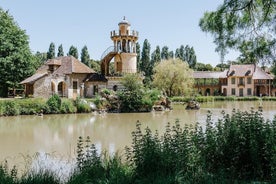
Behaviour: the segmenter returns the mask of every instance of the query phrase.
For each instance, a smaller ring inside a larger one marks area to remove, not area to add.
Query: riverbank
[[[276,97],[271,97],[267,96],[263,97],[251,96],[245,97],[227,96],[198,96],[194,97],[171,97],[170,100],[174,103],[186,103],[193,99],[199,102],[205,102],[222,101],[260,101],[258,100],[267,101],[276,101]]]
[[[105,101],[101,101],[99,98],[91,99],[82,99],[78,98],[75,100],[64,98],[45,99],[43,98],[15,98],[3,99],[3,97],[0,101],[0,116],[5,116],[28,115],[32,115],[55,114],[62,114],[83,113],[87,113],[92,112],[94,107],[92,108],[90,103],[98,105],[102,108],[107,105]],[[244,97],[226,96],[228,97],[220,96],[198,96],[193,98],[189,97],[171,97],[170,99],[172,103],[176,104],[180,103],[180,104],[189,102],[191,99],[195,99],[196,101],[201,103],[205,102],[224,101],[276,101],[276,97],[258,97],[254,96],[248,97]]]
[[[276,160],[275,156],[276,138],[276,119],[269,121],[264,119],[261,111],[242,112],[233,110],[233,114],[229,115],[225,114],[221,120],[214,121],[211,114],[207,115],[205,132],[200,126],[193,127],[181,126],[177,120],[174,124],[167,124],[165,133],[159,134],[148,128],[142,129],[142,123],[136,122],[136,128],[132,134],[132,144],[126,148],[125,154],[121,155],[116,154],[110,155],[105,152],[98,153],[96,147],[91,141],[89,137],[79,137],[76,147],[77,152],[76,165],[69,178],[62,181],[57,177],[59,173],[50,169],[41,168],[38,172],[28,172],[20,178],[17,175],[16,167],[8,171],[4,166],[0,166],[0,181],[4,184],[53,183],[60,184],[58,183],[70,184],[90,182],[91,183],[123,183],[121,184],[140,183],[210,183],[214,184],[227,183],[275,183],[276,179]]]

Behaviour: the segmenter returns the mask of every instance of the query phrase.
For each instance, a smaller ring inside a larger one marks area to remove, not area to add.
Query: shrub
[[[142,90],[135,90],[133,91],[126,91],[120,92],[118,93],[119,99],[121,104],[120,109],[121,112],[139,112],[140,108],[143,107],[142,98],[143,98],[143,94]]]
[[[59,113],[60,111],[61,104],[61,100],[59,96],[56,94],[53,95],[49,98],[47,102],[46,102],[49,107],[50,113]]]
[[[17,102],[20,107],[20,114],[24,115],[28,115],[35,114],[43,112],[43,113],[47,113],[49,111],[45,100],[44,99],[34,98],[32,99],[21,99],[17,100]]]
[[[61,103],[60,110],[61,113],[75,113],[77,110],[72,101],[73,100],[67,99],[63,99]]]
[[[12,116],[21,114],[20,113],[20,108],[18,104],[17,105],[16,101],[12,100],[5,100],[3,103],[3,115]]]
[[[75,105],[77,109],[77,112],[80,113],[87,113],[92,111],[92,110],[90,106],[87,102],[87,101],[84,100],[78,97],[77,98],[75,101]]]
[[[136,181],[144,181],[140,183],[152,183],[149,181],[167,181],[163,183],[173,183],[171,179],[179,178],[184,183],[245,183],[258,182],[256,183],[268,182],[275,183],[276,175],[276,149],[276,116],[272,122],[264,120],[260,111],[241,112],[233,110],[232,115],[226,114],[222,112],[223,118],[213,122],[210,111],[207,116],[205,131],[196,125],[195,128],[180,127],[178,122],[173,126],[168,125],[164,134],[160,138],[158,133],[153,134],[150,129],[146,128],[145,133],[141,130],[141,125],[138,121],[136,129],[132,134],[132,145],[126,149],[127,160],[134,169]]]

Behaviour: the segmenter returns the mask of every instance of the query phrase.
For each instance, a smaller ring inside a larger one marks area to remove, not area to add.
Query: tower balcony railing
[[[115,31],[111,31],[110,33],[111,37],[118,36],[131,36],[138,37],[139,36],[139,32],[134,30],[128,31],[127,29],[126,34],[121,34],[123,33],[113,30]]]

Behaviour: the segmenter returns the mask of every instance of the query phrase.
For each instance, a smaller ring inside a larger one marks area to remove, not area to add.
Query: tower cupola
[[[124,17],[122,21],[118,23],[119,29],[117,33],[115,30],[111,31],[111,39],[113,40],[114,44],[114,49],[116,52],[135,53],[136,53],[136,42],[138,39],[138,32],[129,28],[131,28],[131,24],[127,21],[125,17]]]

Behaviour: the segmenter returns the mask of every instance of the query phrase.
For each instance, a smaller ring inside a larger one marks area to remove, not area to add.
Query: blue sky
[[[65,53],[67,53],[71,45],[77,46],[79,53],[85,44],[88,48],[91,59],[99,59],[106,48],[112,45],[110,38],[110,31],[118,29],[118,23],[125,17],[131,24],[131,28],[139,32],[139,42],[142,48],[143,40],[148,39],[151,45],[151,53],[158,44],[160,47],[167,46],[173,51],[181,45],[189,45],[194,47],[197,56],[198,62],[209,63],[214,66],[220,62],[219,55],[215,51],[215,45],[213,42],[212,36],[201,31],[198,25],[200,19],[205,11],[215,10],[224,0],[196,0],[192,1],[184,0],[174,0],[170,1],[166,0],[140,0],[134,1],[118,0],[114,1],[102,0],[98,1],[86,0],[79,1],[63,0],[49,0],[45,1],[31,0],[22,1],[8,0],[0,0],[0,7],[6,10],[8,10],[20,27],[25,30],[30,40],[30,47],[33,52],[39,51],[44,52],[48,51],[50,43],[54,41],[56,48],[62,43]],[[237,54],[232,52],[226,56],[226,60],[236,60]]]

